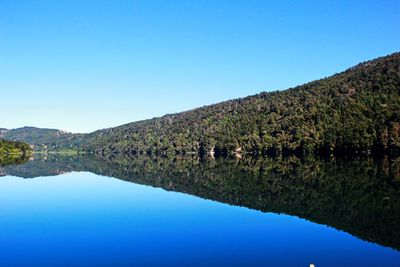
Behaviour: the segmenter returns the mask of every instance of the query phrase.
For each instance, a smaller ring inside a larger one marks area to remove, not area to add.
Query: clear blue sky
[[[62,129],[77,132],[85,132],[194,108],[200,106],[264,91],[283,89],[334,74],[362,61],[389,54],[400,50],[400,1],[282,1],[242,0],[126,1],[50,0],[44,1],[0,0],[0,127],[13,128],[27,125]]]

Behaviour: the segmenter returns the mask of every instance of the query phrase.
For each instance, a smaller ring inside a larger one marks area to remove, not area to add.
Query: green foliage
[[[27,144],[22,142],[16,141],[8,141],[0,139],[0,156],[11,155],[27,155],[31,153],[32,151],[31,147]]]

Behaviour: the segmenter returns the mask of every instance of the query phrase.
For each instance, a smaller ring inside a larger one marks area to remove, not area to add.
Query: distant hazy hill
[[[400,153],[400,52],[388,56],[365,62],[333,76],[283,91],[267,92],[175,114],[169,114],[162,117],[132,123],[87,134],[72,134],[50,129],[40,129],[28,127],[0,132],[0,138],[24,141],[37,146],[45,145],[50,149],[74,148],[101,154],[165,154],[204,153],[229,154],[236,152],[259,154],[277,154],[334,153],[339,154],[348,153],[387,152],[396,154]]]
[[[180,153],[205,153],[211,151],[224,154],[240,151],[250,153],[306,153],[310,152],[331,153],[359,153],[369,151],[399,153],[400,149],[400,52],[360,64],[336,75],[287,90],[268,93],[262,93],[244,98],[232,100],[180,113],[132,123],[118,127],[98,131],[88,135],[83,148],[98,153],[125,153],[129,154],[142,153],[157,154]]]
[[[28,143],[35,146],[35,150],[48,149],[55,150],[73,147],[78,147],[78,141],[84,135],[78,134],[74,134],[59,130],[54,129],[50,129],[31,127],[22,127],[24,128],[10,129],[0,129],[0,138],[1,138],[13,141],[20,141]]]

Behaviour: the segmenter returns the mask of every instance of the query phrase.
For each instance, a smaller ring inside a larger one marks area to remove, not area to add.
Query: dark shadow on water
[[[49,155],[45,156],[35,155],[35,159],[19,165],[0,164],[0,176],[9,175],[30,178],[42,176],[52,176],[74,171],[88,171],[99,175],[108,176],[135,183],[159,187],[169,191],[181,192],[233,205],[242,206],[266,212],[282,213],[297,216],[320,224],[324,224],[349,233],[361,239],[400,250],[400,164],[399,160],[365,158],[361,159],[328,159],[324,160],[312,158],[305,159],[295,158],[257,158],[203,160],[196,158],[152,158],[148,157],[118,158],[98,158],[88,155],[65,156],[59,155]]]

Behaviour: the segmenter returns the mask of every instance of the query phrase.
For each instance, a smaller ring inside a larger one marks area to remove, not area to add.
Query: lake
[[[96,158],[89,156],[34,155],[34,158],[13,164],[9,161],[0,165],[0,266],[310,266],[400,266],[400,164],[397,160],[364,158],[360,159],[332,160],[287,158],[202,160],[197,158],[166,158],[132,157]]]

